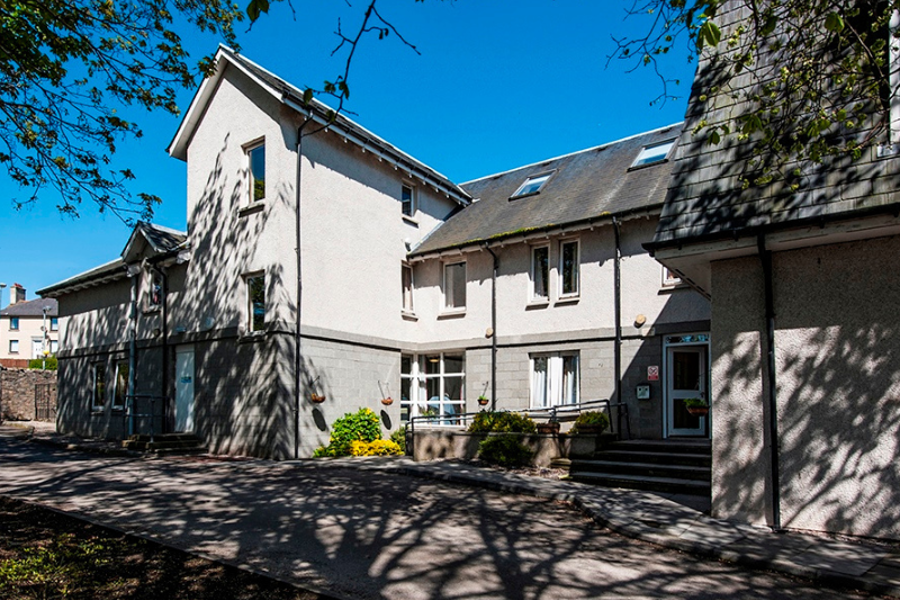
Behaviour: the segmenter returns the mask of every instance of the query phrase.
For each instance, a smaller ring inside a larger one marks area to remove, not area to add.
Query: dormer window
[[[510,198],[510,199],[514,199],[539,193],[542,188],[552,175],[553,171],[531,176],[527,178]]]
[[[632,165],[632,168],[645,166],[665,161],[676,140],[672,139],[661,143],[644,147],[639,154]]]
[[[401,203],[402,215],[411,217],[414,216],[417,210],[415,188],[409,185],[401,185]]]

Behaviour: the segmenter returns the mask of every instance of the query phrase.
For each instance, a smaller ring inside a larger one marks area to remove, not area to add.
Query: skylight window
[[[661,143],[649,146],[645,146],[632,164],[632,168],[637,167],[644,166],[664,161],[667,157],[676,140],[672,139]]]
[[[510,198],[516,198],[530,195],[537,194],[552,175],[554,173],[550,172],[528,177]]]

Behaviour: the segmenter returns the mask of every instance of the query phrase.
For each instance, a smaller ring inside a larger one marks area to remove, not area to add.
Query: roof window
[[[639,154],[632,165],[632,168],[640,167],[662,162],[666,159],[676,140],[672,139],[664,142],[644,147]]]
[[[511,199],[537,194],[548,180],[549,180],[553,173],[552,171],[530,176],[524,181],[510,198]]]

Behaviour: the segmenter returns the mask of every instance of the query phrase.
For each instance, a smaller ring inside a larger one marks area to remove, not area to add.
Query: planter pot
[[[577,433],[580,434],[598,435],[602,433],[605,428],[604,426],[596,425],[579,425],[577,428]]]
[[[537,425],[537,432],[540,434],[551,434],[555,435],[559,433],[560,429],[560,422],[548,422],[546,423],[541,423]]]
[[[324,402],[327,396],[314,394],[313,392],[310,396],[311,403],[312,402],[316,404]]]
[[[383,398],[381,401],[382,404],[386,406],[390,406],[393,402],[393,399],[389,397],[387,398]]]
[[[478,398],[478,404],[481,406],[485,406],[490,403],[489,399],[484,398],[480,398],[479,400]]]
[[[704,416],[708,415],[709,407],[686,407],[687,411],[694,416]]]

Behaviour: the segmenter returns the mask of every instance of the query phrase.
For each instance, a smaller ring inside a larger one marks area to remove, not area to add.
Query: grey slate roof
[[[576,223],[662,206],[670,179],[671,163],[667,161],[631,170],[631,165],[644,147],[679,137],[682,127],[681,123],[596,147],[469,182],[460,185],[477,201],[460,210],[439,227],[410,253],[411,257],[503,238],[529,231]],[[529,176],[537,175],[552,170],[554,174],[537,194],[510,200],[511,196]]]
[[[19,303],[7,307],[0,311],[0,317],[42,317],[43,313],[42,309],[46,306],[51,307],[47,314],[50,318],[58,316],[58,305],[57,300],[50,298],[33,300]]]

